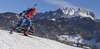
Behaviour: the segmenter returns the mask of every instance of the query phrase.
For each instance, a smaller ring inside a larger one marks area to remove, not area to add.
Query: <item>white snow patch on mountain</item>
[[[92,44],[96,43],[96,39],[88,40],[82,39],[80,35],[78,34],[76,35],[62,35],[58,37],[60,41],[61,40],[71,42],[75,43],[73,42],[77,43],[80,42],[78,43],[85,44]]]
[[[88,15],[89,11],[82,8],[75,9],[73,8],[60,8],[61,11],[66,15],[67,15],[67,18],[75,17],[78,16],[85,17],[89,17],[94,20],[95,19],[91,16],[90,15],[89,13]],[[80,9],[80,10],[79,11],[79,9]],[[68,16],[69,16],[70,17],[68,17]]]
[[[22,33],[18,33],[14,32],[13,34],[9,34],[10,31],[0,30],[0,49],[84,49],[82,48],[74,47],[63,44],[56,41],[47,39],[34,36],[29,37],[23,36],[23,34]]]
[[[76,11],[74,15],[74,16],[78,16],[87,17],[91,17],[89,18],[94,19],[92,16],[88,15],[84,12]]]

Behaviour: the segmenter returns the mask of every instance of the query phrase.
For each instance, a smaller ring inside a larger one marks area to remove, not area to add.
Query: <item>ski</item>
[[[25,37],[33,38],[33,37],[29,35]],[[24,34],[23,36],[25,36]]]

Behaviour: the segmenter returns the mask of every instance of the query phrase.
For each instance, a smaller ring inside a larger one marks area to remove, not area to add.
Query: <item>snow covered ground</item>
[[[84,48],[80,48],[67,45],[63,44],[53,40],[43,38],[34,36],[28,37],[22,35],[24,34],[13,32],[15,33],[11,35],[10,33],[9,35],[9,31],[4,30],[0,30],[0,49],[82,49]]]

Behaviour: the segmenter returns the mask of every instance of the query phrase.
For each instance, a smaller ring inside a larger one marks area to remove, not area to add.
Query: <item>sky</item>
[[[100,18],[100,13],[99,15],[100,11],[100,5],[99,7],[100,3],[99,4],[100,0],[0,0],[0,13],[9,12],[19,13],[17,14],[21,13],[24,9],[25,10],[34,6],[34,4],[36,4],[38,5],[34,8],[38,8],[37,9],[38,14],[39,12],[43,12],[50,11],[50,10],[54,11],[60,8],[60,7],[64,7],[77,8],[84,8],[90,11],[94,12],[97,18]]]

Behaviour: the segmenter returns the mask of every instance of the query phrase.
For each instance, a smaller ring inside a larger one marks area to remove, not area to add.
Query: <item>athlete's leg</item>
[[[20,25],[15,28],[16,29],[20,28],[21,27],[22,27],[26,20],[24,17],[23,19],[20,24]]]
[[[26,28],[27,32],[30,28],[31,26],[31,20],[29,19],[27,19],[26,22],[28,25],[27,30]]]
[[[23,18],[23,19],[20,24],[20,25],[13,29],[10,33],[11,34],[17,29],[21,27],[24,23],[24,22],[27,20]]]

